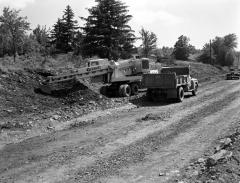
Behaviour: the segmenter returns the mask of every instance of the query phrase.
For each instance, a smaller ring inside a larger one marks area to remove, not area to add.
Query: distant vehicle
[[[229,80],[239,80],[240,78],[240,70],[238,69],[232,69],[234,68],[230,69],[230,72],[226,74],[226,79]]]
[[[187,92],[191,92],[193,96],[197,94],[198,86],[198,80],[190,76],[190,68],[188,67],[167,67],[162,69],[160,74],[144,74],[143,77],[143,87],[148,89],[147,90],[147,96],[150,101],[157,101],[161,99],[168,99],[172,98],[177,99],[178,102],[182,102],[184,98],[185,93]]]

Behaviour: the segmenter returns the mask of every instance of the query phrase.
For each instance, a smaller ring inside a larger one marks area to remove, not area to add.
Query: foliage
[[[12,47],[11,43],[11,39],[8,31],[1,25],[0,26],[0,55],[1,57],[5,55],[6,54],[7,54],[11,55],[12,51],[11,49]]]
[[[237,36],[234,34],[229,34],[223,37],[214,37],[216,38],[212,40],[211,51],[211,58],[210,55],[210,44],[205,44],[205,45],[202,52],[204,52],[199,56],[198,60],[205,63],[216,64],[218,64],[224,66],[229,66],[233,65],[236,56],[235,53],[234,48],[238,47],[237,46]]]
[[[194,46],[190,44],[189,43],[188,48],[190,54],[194,54],[198,52],[198,50],[194,47],[196,46]]]
[[[83,37],[80,31],[78,31],[75,36],[74,41],[72,45],[74,52],[75,55],[79,55],[82,51],[82,47]]]
[[[164,47],[160,48],[156,48],[153,52],[154,55],[156,56],[157,62],[161,63],[165,62],[163,63],[169,63],[171,62],[172,64],[173,60],[173,48],[169,47],[162,46]]]
[[[173,52],[174,49],[171,47],[167,47],[163,46],[161,50],[162,50],[163,57],[171,58],[170,57],[172,56]]]
[[[5,38],[7,39],[3,39],[3,41],[6,41],[6,44],[11,46],[8,48],[11,50],[11,54],[15,55],[14,56],[14,62],[15,60],[18,49],[19,44],[21,44],[24,36],[25,36],[26,31],[30,29],[29,27],[29,23],[27,21],[27,17],[22,17],[19,15],[20,11],[20,10],[11,9],[8,7],[4,7],[3,12],[3,13],[0,17],[0,32],[5,34],[2,35],[7,37]]]
[[[36,41],[39,45],[39,52],[45,55],[47,55],[48,54],[50,45],[49,46],[50,41],[50,37],[49,34],[50,30],[47,29],[46,26],[41,27],[39,24],[33,31],[33,34],[30,35],[30,39],[31,38]]]
[[[97,5],[89,9],[88,10],[90,15],[86,18],[81,18],[86,21],[85,27],[83,27],[84,34],[83,47],[83,52],[85,56],[92,56],[96,55],[110,59],[116,59],[125,57],[129,57],[132,51],[133,47],[133,43],[136,37],[133,35],[133,31],[129,25],[126,24],[131,20],[132,16],[128,14],[127,6],[123,3],[117,0],[95,0],[97,3]]]
[[[142,55],[145,57],[149,57],[150,53],[155,49],[156,49],[157,45],[157,38],[156,34],[155,34],[152,32],[148,31],[143,28],[142,28],[140,32],[139,32],[141,36],[142,43],[141,45],[142,51]]]
[[[68,5],[65,10],[62,19],[59,18],[57,22],[53,25],[53,29],[51,33],[52,42],[51,40],[51,42],[59,52],[63,52],[66,53],[74,50],[74,48],[78,39],[79,31],[77,31],[78,29],[77,22],[78,21],[74,20],[74,14],[70,6]]]
[[[39,25],[33,30],[33,34],[34,38],[40,45],[45,46],[49,43],[49,30],[47,30],[46,26],[42,27]]]
[[[64,25],[63,21],[59,18],[57,22],[53,26],[53,30],[51,32],[51,44],[55,46],[56,50],[59,50],[59,52],[65,52],[65,46],[63,42],[64,38],[64,33],[63,35],[64,29]]]
[[[190,52],[189,42],[190,40],[189,38],[183,35],[182,35],[177,39],[179,40],[175,43],[174,47],[173,54],[174,55],[176,59],[181,60],[187,60],[189,56]]]
[[[65,40],[66,48],[65,47],[66,52],[73,51],[74,45],[75,40],[76,42],[76,35],[80,33],[81,32],[77,31],[79,27],[77,26],[77,22],[78,21],[74,20],[74,15],[73,11],[69,5],[66,8],[62,19],[64,24],[64,36]]]
[[[229,34],[225,36],[224,37],[224,44],[227,48],[228,49],[233,49],[237,47],[237,38],[236,34]]]
[[[210,55],[210,44],[205,44],[203,48],[202,55],[201,53],[197,59],[198,60],[204,63],[210,64],[214,64],[216,61],[216,56],[215,58],[214,54],[215,56],[214,51],[211,47],[211,58]]]
[[[25,35],[22,40],[23,40],[21,45],[19,45],[18,51],[19,49],[18,53],[21,55],[33,53],[40,53],[41,51],[41,45],[34,39],[33,38],[31,35],[27,36],[29,35]]]

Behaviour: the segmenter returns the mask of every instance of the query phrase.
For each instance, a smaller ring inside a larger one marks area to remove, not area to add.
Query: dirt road
[[[84,122],[80,121],[70,128],[42,136],[35,137],[16,144],[9,144],[0,150],[0,182],[16,182],[20,183],[29,182],[89,182],[128,183],[165,182],[169,180],[178,173],[179,169],[188,164],[191,159],[199,157],[205,152],[218,137],[224,135],[228,128],[240,122],[240,81],[227,81],[223,80],[209,85],[205,84],[200,89],[197,97],[188,97],[181,103],[149,103],[140,99],[131,102],[139,107],[130,110],[114,113]]]

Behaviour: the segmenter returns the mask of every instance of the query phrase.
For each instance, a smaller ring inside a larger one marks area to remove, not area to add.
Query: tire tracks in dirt
[[[114,182],[117,180],[117,182],[136,183],[143,183],[164,182],[170,179],[175,176],[176,177],[169,182],[177,182],[177,175],[180,169],[184,167],[191,159],[197,159],[202,156],[206,149],[211,148],[212,150],[212,142],[220,136],[224,135],[228,130],[226,130],[230,128],[239,124],[240,119],[239,117],[240,113],[239,109],[240,105],[240,92],[236,100],[228,100],[229,104],[225,105],[226,103],[223,104],[224,108],[216,112],[212,112],[217,109],[212,109],[208,111],[209,115],[201,119],[195,124],[187,130],[185,129],[175,138],[174,138],[161,147],[156,151],[146,156],[144,161],[128,167],[124,168],[120,171],[120,175],[113,177],[104,178],[100,181],[107,183]],[[160,173],[163,176],[159,176]]]
[[[146,155],[150,154],[158,150],[162,146],[167,144],[181,133],[185,132],[187,130],[197,124],[201,119],[219,111],[224,107],[228,106],[230,102],[234,101],[239,95],[239,91],[236,91],[225,98],[215,102],[183,118],[176,124],[171,125],[171,126],[164,130],[155,132],[144,139],[126,147],[124,147],[117,152],[116,152],[108,158],[99,160],[96,162],[94,166],[87,167],[86,169],[80,170],[77,174],[78,179],[81,182],[91,182],[102,176],[107,176],[111,175],[118,174],[118,170],[131,164],[134,164],[141,161],[144,161]]]

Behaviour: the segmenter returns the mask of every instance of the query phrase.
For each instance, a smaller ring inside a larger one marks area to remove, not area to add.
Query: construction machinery
[[[134,58],[126,60],[120,60],[117,62],[113,61],[109,61],[106,59],[92,59],[87,62],[86,67],[80,68],[76,70],[70,72],[55,76],[48,76],[46,80],[42,81],[39,88],[43,93],[51,94],[55,91],[70,89],[78,82],[81,82],[85,78],[92,78],[93,80],[97,80],[106,83],[107,85],[101,88],[101,93],[106,95],[107,94],[113,94],[124,97],[138,94],[138,90],[141,86],[142,76],[144,73],[148,73],[150,71],[149,64],[149,59],[145,58],[138,59]]]
[[[176,101],[182,102],[184,98],[185,93],[187,92],[191,92],[193,96],[197,94],[198,84],[198,80],[190,76],[190,67],[164,67],[166,68],[162,68],[160,73],[158,74],[144,74],[142,83],[144,88],[147,88],[147,96],[149,100],[153,101],[157,101],[163,99],[168,99],[173,98],[178,100]]]

